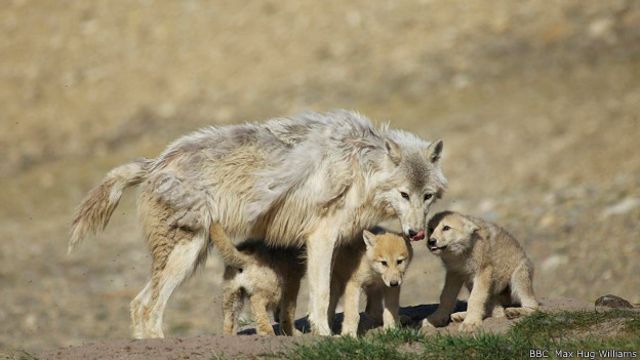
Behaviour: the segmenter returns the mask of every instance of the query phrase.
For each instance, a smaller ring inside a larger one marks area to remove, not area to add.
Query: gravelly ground
[[[65,255],[68,226],[72,211],[82,197],[111,167],[138,156],[155,156],[175,137],[204,125],[258,120],[308,109],[351,108],[429,138],[445,139],[444,168],[451,187],[438,208],[452,208],[499,221],[520,239],[536,264],[536,291],[543,297],[565,296],[590,301],[607,292],[639,302],[640,158],[637,153],[640,125],[640,5],[633,1],[557,1],[552,4],[539,2],[436,0],[411,3],[386,3],[373,7],[366,1],[307,3],[294,1],[266,2],[244,5],[234,2],[72,2],[67,4],[13,1],[0,8],[0,70],[0,290],[0,346],[22,347],[34,351],[128,336],[128,303],[146,281],[149,263],[135,218],[133,190],[126,195],[106,232],[71,256]],[[203,270],[178,290],[167,311],[166,334],[187,337],[221,333],[220,264],[214,254]],[[404,306],[436,302],[444,271],[420,243],[401,299]],[[304,295],[300,300],[300,316],[306,307]]]

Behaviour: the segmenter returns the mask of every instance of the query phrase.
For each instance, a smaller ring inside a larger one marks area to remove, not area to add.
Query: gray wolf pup
[[[341,335],[347,335],[356,336],[359,322],[359,300],[363,289],[367,295],[367,313],[374,318],[382,317],[384,328],[390,328],[398,325],[400,291],[404,274],[410,264],[413,254],[412,247],[409,241],[397,235],[389,233],[376,235],[366,230],[362,233],[362,241],[336,248],[334,271],[332,277],[329,311],[330,319],[332,319],[339,299],[343,296],[344,318]]]
[[[368,119],[354,112],[338,111],[327,113],[308,112],[285,118],[277,118],[261,123],[206,128],[178,139],[157,158],[137,160],[113,169],[97,187],[91,190],[80,206],[72,224],[69,248],[73,249],[83,238],[105,227],[125,188],[140,184],[138,208],[146,240],[152,255],[152,277],[131,304],[134,337],[163,337],[162,320],[167,301],[174,290],[206,258],[209,247],[209,227],[212,222],[220,223],[229,237],[240,240],[249,238],[262,239],[270,246],[306,246],[309,283],[309,318],[313,333],[329,336],[328,312],[332,255],[336,245],[356,239],[362,231],[388,219],[396,218],[400,221],[404,235],[414,240],[423,239],[426,217],[432,204],[445,192],[446,180],[439,166],[443,141],[428,142],[410,133],[385,127],[374,127]]]
[[[433,216],[428,223],[428,236],[427,246],[432,253],[440,257],[446,269],[445,283],[437,310],[423,322],[423,326],[443,326],[447,324],[450,316],[453,321],[462,321],[461,331],[473,331],[481,324],[484,317],[490,314],[497,316],[506,315],[509,319],[534,312],[539,306],[535,298],[532,285],[533,265],[516,239],[505,230],[490,222],[449,211],[444,211]],[[458,293],[464,283],[470,291],[467,311],[451,314],[455,306]],[[522,307],[506,307],[514,304]]]
[[[279,314],[280,326],[284,335],[293,335],[293,326],[297,297],[301,282],[305,269],[302,249],[296,248],[268,248],[264,242],[250,239],[243,242],[236,247],[232,246],[221,225],[217,223],[213,223],[210,228],[210,238],[222,256],[225,264],[223,288],[224,292],[223,297],[224,333],[228,335],[236,333],[237,317],[246,299],[248,299],[257,324],[256,329],[258,335],[275,335],[269,319],[268,311]]]

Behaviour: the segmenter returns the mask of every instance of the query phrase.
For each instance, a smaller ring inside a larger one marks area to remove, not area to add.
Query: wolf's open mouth
[[[443,250],[447,248],[446,244],[445,246],[438,247],[436,246],[430,246],[429,249],[431,252],[437,252],[435,251]]]
[[[417,234],[410,238],[411,241],[417,241],[421,240],[425,238],[425,234],[424,230],[420,230]]]

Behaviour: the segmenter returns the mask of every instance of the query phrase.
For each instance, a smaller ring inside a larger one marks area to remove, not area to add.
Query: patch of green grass
[[[613,349],[640,353],[640,312],[624,310],[612,310],[603,312],[582,311],[549,313],[538,312],[521,320],[507,333],[503,335],[479,332],[473,335],[461,334],[437,334],[428,337],[413,329],[393,329],[388,331],[376,332],[360,338],[344,337],[327,338],[310,345],[301,345],[286,354],[285,358],[300,359],[465,359],[512,359],[529,358],[531,350],[543,350],[552,358],[556,357],[556,351],[595,351]]]
[[[0,360],[38,360],[38,358],[22,350],[4,350],[0,351]]]

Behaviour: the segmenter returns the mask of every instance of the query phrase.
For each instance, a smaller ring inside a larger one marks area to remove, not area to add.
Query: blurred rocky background
[[[448,0],[396,1],[214,1],[5,1],[0,9],[0,287],[0,346],[18,346],[33,350],[129,336],[128,303],[146,282],[150,263],[135,215],[135,191],[128,192],[106,231],[70,256],[65,255],[68,227],[75,206],[110,168],[139,156],[155,157],[172,139],[203,126],[262,120],[303,110],[356,109],[374,119],[416,132],[427,139],[445,139],[444,169],[451,187],[437,209],[452,208],[496,221],[506,226],[522,242],[536,265],[536,290],[541,297],[565,296],[591,301],[601,294],[614,293],[638,304],[640,298],[640,2],[632,0],[484,1]],[[165,331],[170,336],[221,333],[220,263],[214,251],[205,267],[175,293],[166,312]],[[415,243],[416,259],[403,292],[403,305],[437,302],[444,274],[437,259],[427,252],[424,243]],[[306,310],[306,293],[302,291],[299,314]]]

